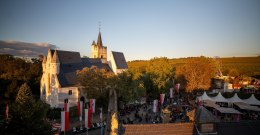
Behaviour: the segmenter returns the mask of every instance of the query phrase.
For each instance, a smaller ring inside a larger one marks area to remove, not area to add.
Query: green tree
[[[16,98],[15,103],[12,104],[10,110],[10,115],[11,117],[10,122],[7,129],[8,134],[24,134],[22,135],[29,134],[35,134],[44,135],[51,134],[51,128],[50,124],[46,121],[46,116],[49,106],[45,104],[41,101],[37,101],[33,98],[32,93],[29,86],[25,83],[20,88]]]
[[[141,84],[140,86],[140,81],[138,79],[134,79],[134,76],[132,72],[126,71],[116,76],[110,81],[112,86],[114,86],[116,88],[119,99],[120,99],[126,102],[133,101],[142,97],[146,94],[145,93],[144,86],[143,88]]]
[[[169,63],[169,59],[165,57],[161,57],[163,58],[155,58],[150,60],[148,65],[146,73],[148,73],[151,78],[152,82],[153,80],[153,85],[158,89],[160,93],[163,92],[164,92],[169,89],[170,85],[168,84],[172,84],[172,79],[175,75],[175,68]]]

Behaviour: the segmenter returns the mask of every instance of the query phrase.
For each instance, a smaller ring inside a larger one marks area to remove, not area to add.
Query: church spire
[[[102,41],[101,34],[100,30],[99,32],[97,42],[98,47],[99,46],[103,46]]]
[[[53,55],[52,62],[53,63],[60,63],[57,53],[56,49]]]

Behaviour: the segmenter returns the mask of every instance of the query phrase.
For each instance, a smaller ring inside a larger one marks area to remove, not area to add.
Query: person
[[[147,112],[145,117],[146,123],[148,123],[148,116]]]

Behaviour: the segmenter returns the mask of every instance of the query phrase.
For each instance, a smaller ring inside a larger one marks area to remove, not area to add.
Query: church
[[[81,86],[78,86],[76,82],[76,71],[81,70],[86,67],[91,68],[89,67],[95,66],[98,68],[105,69],[110,71],[117,75],[128,69],[128,67],[123,53],[119,52],[111,51],[109,61],[107,58],[107,47],[103,45],[101,36],[101,32],[99,31],[97,42],[93,41],[91,48],[92,52],[91,53],[91,58],[81,58],[80,53],[76,52],[59,50],[48,50],[47,56],[44,56],[42,63],[43,72],[40,84],[40,98],[47,103],[52,107],[58,108],[62,108],[65,101],[69,102],[70,106],[76,106],[78,101],[79,97],[81,97]]]

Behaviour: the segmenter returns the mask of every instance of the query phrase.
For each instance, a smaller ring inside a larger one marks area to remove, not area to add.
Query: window
[[[68,99],[64,99],[64,103],[68,103]]]
[[[69,90],[69,93],[67,94],[72,95],[72,90]]]
[[[101,58],[103,58],[103,55],[101,55]]]

